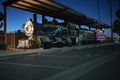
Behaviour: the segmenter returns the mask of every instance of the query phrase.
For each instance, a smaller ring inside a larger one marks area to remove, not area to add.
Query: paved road
[[[39,52],[35,54],[23,55],[6,57],[0,58],[0,80],[68,80],[80,80],[85,78],[81,77],[87,75],[89,76],[90,72],[95,70],[96,72],[96,69],[99,70],[98,67],[103,65],[105,63],[112,60],[113,58],[117,56],[120,51],[120,45],[112,45],[110,46],[106,46],[90,48],[88,47],[87,49],[87,47],[83,49],[75,48],[77,49],[66,51],[62,50],[54,52],[48,53],[43,53]],[[87,78],[84,80],[88,80]],[[91,72],[94,73],[95,75],[95,72]],[[78,74],[75,76],[73,75]],[[116,54],[113,54],[114,53]],[[119,65],[119,62],[118,63]],[[100,73],[101,75],[101,72]]]
[[[84,75],[79,77],[76,79],[74,80],[120,80],[120,55],[115,58],[111,60],[105,64],[98,67]]]

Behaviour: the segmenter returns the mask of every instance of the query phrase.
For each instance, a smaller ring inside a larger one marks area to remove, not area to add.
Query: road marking
[[[70,69],[68,69],[66,70],[53,75],[43,79],[41,80],[74,80],[79,77],[87,73],[100,66],[114,58],[116,57],[112,55],[106,55],[108,56],[104,56],[96,59],[84,64],[80,65],[77,66]]]
[[[0,60],[3,60],[13,58],[11,57],[1,57]]]
[[[24,66],[33,67],[37,67],[50,68],[54,68],[63,69],[67,69],[67,67],[62,67],[56,66],[52,66],[40,65],[27,64],[18,63],[6,62],[0,62],[0,63],[12,65]]]
[[[59,55],[53,55],[55,54],[51,55],[47,54],[48,55],[41,55],[35,54],[37,55],[27,55],[30,56],[36,56],[45,57],[49,57],[62,58],[70,58],[75,59],[73,58],[77,59],[75,58],[80,59],[85,59],[89,57],[78,55],[61,55],[63,54]]]
[[[91,57],[93,55],[89,53],[90,54],[86,54],[86,56]]]
[[[93,55],[96,56],[96,57],[101,55],[98,54]]]

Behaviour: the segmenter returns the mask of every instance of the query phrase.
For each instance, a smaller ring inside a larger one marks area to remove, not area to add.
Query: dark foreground
[[[91,71],[84,75],[79,77],[76,79],[74,80],[120,80],[120,56],[117,57],[111,60],[103,65],[100,66],[96,68],[92,71]]]
[[[92,48],[87,47],[84,49],[79,49],[77,48],[72,50],[66,51],[62,50],[54,52],[48,53],[40,53],[25,55],[13,56],[0,58],[0,80],[120,80],[119,73],[120,75],[120,45],[118,44],[114,44],[116,45],[110,45],[98,47],[94,47]]]

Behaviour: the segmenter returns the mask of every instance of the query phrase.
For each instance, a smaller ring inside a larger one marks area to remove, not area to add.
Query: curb
[[[42,49],[38,48],[38,49],[34,49],[35,51],[31,51],[33,50],[29,51],[29,49],[25,50],[27,49],[23,50],[25,49],[21,50],[25,52],[17,51],[13,52],[15,51],[12,52],[12,50],[10,54],[9,52],[5,53],[3,50],[2,54],[3,52],[3,55],[0,55],[0,58],[13,56],[17,56],[24,55],[35,54],[39,53],[42,54],[40,53],[44,54],[45,53],[58,52],[58,51],[61,52],[69,51],[74,50],[78,50],[87,48],[91,48],[104,46],[111,45],[120,44],[118,43],[108,43],[110,44],[107,43],[103,44],[98,44],[88,45],[76,46],[68,47],[54,48],[46,49]],[[39,50],[37,51],[35,50]],[[28,51],[28,52],[27,53],[27,51]]]

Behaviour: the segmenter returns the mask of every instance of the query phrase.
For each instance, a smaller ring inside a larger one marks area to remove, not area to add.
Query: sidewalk
[[[43,51],[45,50],[38,48],[40,49],[21,49],[9,50],[0,50],[0,57],[9,56],[16,55],[29,54],[38,52]]]
[[[41,53],[49,53],[59,51],[65,51],[69,50],[76,49],[77,46],[74,46],[70,47],[66,47],[56,48],[58,47],[47,49],[40,48],[34,49],[22,49],[8,50],[0,50],[0,57],[10,56],[17,55],[23,55],[28,54]]]
[[[117,43],[105,43],[103,44],[99,44],[85,45],[77,46],[67,47],[67,46],[59,48],[56,47],[48,49],[39,48],[35,49],[23,49],[9,50],[0,50],[0,57],[10,56],[17,55],[23,55],[27,54],[40,53],[48,53],[60,51],[64,52],[65,51],[71,50],[80,49],[89,48],[102,46],[107,45],[112,45]]]

